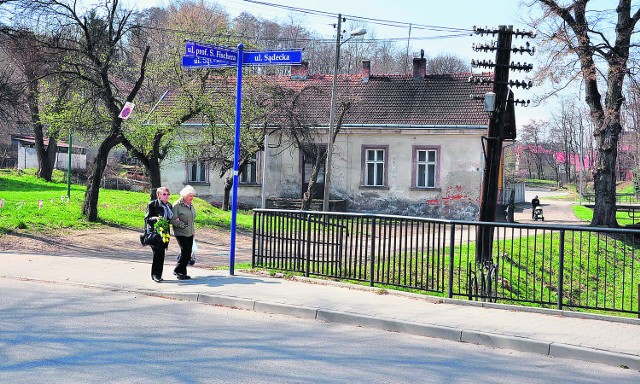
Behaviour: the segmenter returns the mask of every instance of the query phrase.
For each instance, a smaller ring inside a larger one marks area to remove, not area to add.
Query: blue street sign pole
[[[244,48],[243,44],[238,44],[237,73],[236,98],[234,152],[233,179],[232,192],[231,230],[230,249],[230,275],[234,275],[236,240],[236,226],[238,195],[238,176],[239,172],[241,120],[242,94],[242,73],[243,57],[242,53]]]
[[[185,69],[229,67],[236,64],[237,70],[236,103],[234,154],[231,216],[230,255],[230,275],[234,275],[236,243],[237,210],[238,200],[238,184],[240,153],[240,145],[242,94],[242,65],[294,65],[302,63],[302,50],[251,52],[243,52],[243,44],[237,45],[237,51],[229,48],[212,45],[201,44],[194,42],[187,42],[185,46],[185,54],[182,58],[182,65]]]

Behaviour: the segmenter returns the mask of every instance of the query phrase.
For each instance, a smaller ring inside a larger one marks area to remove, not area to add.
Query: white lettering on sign
[[[237,55],[232,54],[228,54],[230,53],[211,49],[209,54],[210,56],[214,56],[218,59],[226,60],[231,61],[237,61]]]
[[[287,54],[277,54],[273,53],[275,54],[264,54],[264,61],[271,62],[288,61],[286,62],[290,61],[290,56]]]

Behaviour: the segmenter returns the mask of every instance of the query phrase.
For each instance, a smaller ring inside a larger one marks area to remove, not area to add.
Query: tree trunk
[[[233,186],[233,177],[227,177],[225,181],[224,187],[224,191],[222,207],[223,211],[229,211],[230,209],[230,196],[231,190]]]
[[[319,170],[322,164],[326,158],[326,151],[324,156],[316,155],[316,161],[312,170],[309,180],[307,191],[303,195],[302,204],[301,209],[306,211],[310,209],[313,198],[315,191],[315,187],[317,182],[317,178]]]
[[[147,168],[150,184],[150,199],[153,200],[157,198],[156,193],[157,188],[161,187],[161,173],[160,164],[158,160],[154,158],[150,160]]]
[[[50,137],[48,145],[45,149],[44,141],[44,137],[42,125],[36,122],[34,126],[35,138],[35,144],[38,163],[37,177],[38,177],[50,182],[52,180],[53,164],[55,157],[57,146],[57,141]]]
[[[91,222],[98,222],[98,209],[97,209],[100,185],[107,163],[109,153],[113,147],[121,143],[122,140],[120,134],[111,133],[102,143],[94,160],[92,169],[92,173],[89,178],[82,209],[83,215]],[[120,131],[118,129],[114,131]]]
[[[618,141],[618,133],[621,129],[620,124],[614,122],[608,124],[595,136],[597,148],[597,152],[596,162],[593,173],[595,199],[593,219],[590,224],[592,226],[604,226],[612,228],[619,227],[616,217],[616,165]]]
[[[38,82],[34,80],[29,82],[29,88],[27,94],[27,102],[33,127],[34,133],[36,154],[38,162],[37,176],[47,181],[51,181],[54,160],[57,147],[56,141],[50,137],[49,145],[45,149],[44,140],[44,127],[40,122],[40,118],[38,102],[39,95],[38,86]]]
[[[141,162],[147,171],[149,177],[150,187],[150,199],[153,200],[157,198],[156,193],[156,189],[161,186],[161,170],[160,163],[164,157],[160,150],[160,142],[163,136],[160,134],[155,134],[151,155],[149,156],[135,148],[126,137],[123,136],[122,143],[129,152],[137,159]]]

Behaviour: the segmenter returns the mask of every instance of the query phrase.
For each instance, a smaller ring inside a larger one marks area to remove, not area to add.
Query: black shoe
[[[191,279],[191,277],[187,275],[177,275],[177,279],[180,280],[186,280]]]
[[[152,276],[152,280],[159,283],[163,281],[164,280],[160,277],[156,276]]]

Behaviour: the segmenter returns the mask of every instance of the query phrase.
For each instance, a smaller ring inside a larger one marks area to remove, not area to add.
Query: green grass
[[[622,182],[624,183],[619,183],[616,188],[616,192],[619,194],[636,194],[635,187],[633,183],[634,182]]]
[[[498,255],[494,261],[498,264],[498,291],[502,303],[555,308],[558,301],[559,290],[560,250],[563,249],[563,303],[576,306],[570,310],[611,313],[594,309],[604,307],[637,311],[637,284],[640,280],[640,269],[635,267],[639,259],[638,245],[632,237],[577,230],[564,230],[562,247],[560,231],[532,230],[511,235],[504,233],[493,244],[493,255]],[[453,249],[448,246],[422,251],[404,249],[393,241],[378,257],[374,265],[354,259],[340,261],[336,258],[339,254],[324,248],[313,248],[315,255],[310,258],[308,268],[300,259],[292,258],[284,251],[283,257],[265,261],[263,267],[274,271],[278,270],[297,275],[305,268],[313,275],[367,286],[370,275],[385,283],[376,283],[375,287],[419,293],[427,293],[434,296],[446,296],[449,284],[448,257],[452,254],[454,297],[467,297],[473,293],[472,276],[480,277],[476,261],[476,244],[472,235],[469,242],[455,245]],[[351,243],[332,226],[322,225],[305,226],[304,219],[277,217],[265,218],[265,225],[281,234],[288,232],[282,228],[308,228],[314,243],[321,244],[326,240],[341,242],[349,249],[358,248],[358,243]],[[370,238],[372,229],[369,225],[349,227],[348,238],[365,239]],[[386,229],[376,229],[379,235],[394,238],[395,223],[388,223]],[[591,217],[591,209],[576,206],[577,214],[588,221]],[[439,270],[442,262],[445,266],[442,274]],[[299,240],[293,235],[291,245]],[[386,224],[378,221],[377,226],[381,228]],[[578,306],[592,309],[577,309]],[[619,312],[623,316],[633,316]]]
[[[149,193],[101,189],[98,202],[98,215],[101,223],[91,223],[85,220],[81,211],[86,189],[83,185],[71,185],[70,198],[67,198],[67,185],[64,179],[64,172],[55,171],[50,183],[36,177],[34,169],[22,171],[2,169],[0,173],[0,200],[4,199],[3,205],[0,209],[0,233],[8,233],[18,229],[30,232],[59,233],[69,229],[81,229],[92,228],[102,225],[117,226],[142,229],[146,206],[149,200]],[[194,198],[194,204],[197,214],[196,227],[217,227],[229,229],[232,213],[214,207],[203,199]],[[252,212],[239,212],[237,216],[237,229],[242,230],[251,230],[253,223]]]
[[[545,188],[556,187],[558,186],[558,182],[553,180],[535,179],[522,179],[523,182],[529,187],[540,187]]]
[[[575,215],[580,219],[589,222],[593,219],[593,209],[586,207],[578,205],[574,205],[572,209]],[[624,226],[631,225],[638,222],[637,218],[635,221],[630,217],[628,212],[624,212],[620,211],[622,212],[617,212],[616,217],[617,221],[620,226]]]

